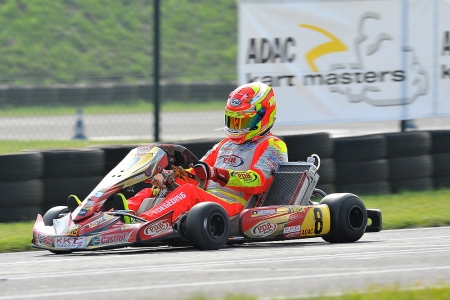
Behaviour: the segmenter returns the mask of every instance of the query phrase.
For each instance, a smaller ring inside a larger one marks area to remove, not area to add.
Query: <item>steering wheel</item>
[[[167,167],[169,170],[172,169],[172,166],[180,166],[183,168],[189,168],[190,164],[191,164],[199,160],[196,155],[189,150],[185,147],[180,145],[174,144],[160,144],[156,146],[167,152],[169,164]],[[204,189],[207,181],[199,179],[195,174],[192,178],[198,182],[198,187]]]

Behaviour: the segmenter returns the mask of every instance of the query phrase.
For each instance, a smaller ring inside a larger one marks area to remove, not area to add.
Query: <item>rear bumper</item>
[[[367,209],[367,218],[371,220],[371,224],[367,226],[365,232],[378,232],[382,230],[382,215],[381,210],[377,209]]]

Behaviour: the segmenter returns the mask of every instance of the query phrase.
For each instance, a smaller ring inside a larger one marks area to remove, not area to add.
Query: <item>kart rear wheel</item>
[[[58,219],[65,215],[65,214],[69,213],[69,210],[67,206],[58,206],[51,208],[45,213],[43,217],[43,221],[46,226],[51,226],[53,225],[53,221],[54,219]]]
[[[204,202],[196,205],[191,209],[187,215],[186,224],[186,230],[189,240],[194,247],[200,250],[217,250],[223,247],[228,241],[230,233],[230,227],[228,214],[226,212],[223,207],[216,203],[210,202]]]
[[[347,193],[337,193],[328,195],[321,200],[320,204],[327,204],[330,210],[331,225],[329,234],[322,237],[325,241],[332,243],[343,243],[354,242],[360,239],[364,233],[367,225],[367,211],[365,205],[359,197],[353,194]]]

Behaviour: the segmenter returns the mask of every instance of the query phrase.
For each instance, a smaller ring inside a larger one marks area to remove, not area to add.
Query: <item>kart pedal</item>
[[[114,202],[114,207],[113,205],[114,211],[129,210],[126,198],[123,194],[119,193],[115,195]],[[127,216],[122,216],[122,219],[124,223],[129,224],[131,223],[131,217]]]
[[[67,200],[67,205],[70,212],[72,212],[82,203],[76,195],[70,195]]]

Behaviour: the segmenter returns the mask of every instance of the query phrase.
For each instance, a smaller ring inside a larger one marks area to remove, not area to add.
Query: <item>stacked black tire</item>
[[[67,199],[69,195],[74,194],[78,196],[81,201],[94,189],[103,177],[104,169],[104,151],[100,149],[88,148],[83,149],[53,149],[39,150],[44,159],[44,170],[42,178],[44,186],[44,199],[42,204],[44,212],[52,207],[62,205],[67,205]]]
[[[13,222],[35,220],[38,213],[42,213],[42,207],[44,196],[44,192],[43,183],[41,179],[44,169],[44,163],[42,154],[37,152],[21,153],[0,155],[0,222]]]
[[[306,161],[309,156],[316,154],[320,157],[321,161],[320,167],[318,172],[320,176],[319,181],[316,187],[328,194],[334,193],[336,190],[334,182],[335,182],[335,162],[333,158],[334,147],[334,143],[329,134],[325,132],[321,132],[317,133],[297,135],[279,136],[286,144],[288,151],[288,158],[290,162],[302,161]]]
[[[429,132],[414,131],[410,132],[406,132],[387,134],[385,136],[387,144],[387,157],[389,164],[389,180],[391,184],[392,193],[397,193],[405,191],[423,191],[433,189],[433,182],[431,176],[433,173],[433,163],[432,156],[429,155],[431,148],[431,136]]]
[[[429,133],[431,137],[432,143],[431,152],[430,150],[433,163],[433,169],[432,178],[434,189],[450,188],[450,130],[438,130],[436,131],[430,131]]]
[[[336,176],[335,180],[337,192],[343,192],[352,193],[360,195],[385,194],[389,194],[391,190],[388,180],[389,174],[389,166],[388,162],[385,158],[387,151],[387,145],[384,135],[368,135],[364,136],[339,138],[334,139],[334,156],[336,163]]]

